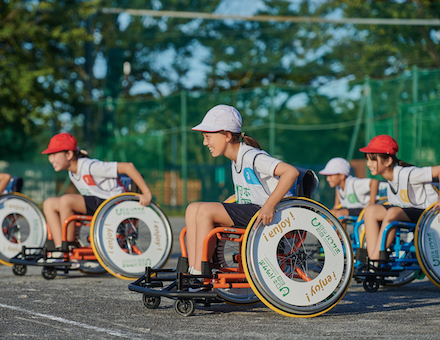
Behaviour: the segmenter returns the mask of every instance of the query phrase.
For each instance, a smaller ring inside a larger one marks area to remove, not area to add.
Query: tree
[[[40,151],[41,143],[46,144],[52,133],[58,132],[61,127],[59,115],[78,117],[87,105],[85,101],[84,83],[88,76],[84,70],[84,43],[92,38],[84,26],[85,19],[96,11],[96,1],[40,1],[0,0],[0,136],[0,159],[17,160],[29,160]],[[40,139],[47,139],[43,143]]]

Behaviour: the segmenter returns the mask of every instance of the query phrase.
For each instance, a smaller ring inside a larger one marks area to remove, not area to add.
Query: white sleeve
[[[412,184],[420,184],[432,182],[433,178],[432,177],[432,168],[430,167],[424,167],[420,168],[416,167],[410,173],[409,178],[409,182]]]
[[[354,190],[357,195],[365,195],[369,193],[370,191],[370,185],[371,179],[369,178],[356,178],[353,183]]]
[[[118,177],[117,166],[117,162],[108,162],[96,161],[91,164],[90,169],[90,174],[93,176],[101,177],[106,178],[116,178]]]
[[[256,156],[255,161],[255,168],[258,172],[259,173],[263,175],[274,177],[274,171],[276,167],[281,161],[266,154],[261,154]]]

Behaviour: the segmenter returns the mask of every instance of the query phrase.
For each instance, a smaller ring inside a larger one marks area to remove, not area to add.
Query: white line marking
[[[138,340],[144,340],[144,338],[134,338],[132,334],[125,334],[119,331],[93,326],[79,322],[74,321],[59,317],[51,315],[39,313],[24,309],[19,307],[7,305],[0,303],[0,307],[27,313],[36,316],[49,319],[55,321],[88,329],[98,332],[106,333],[110,335],[126,338]]]

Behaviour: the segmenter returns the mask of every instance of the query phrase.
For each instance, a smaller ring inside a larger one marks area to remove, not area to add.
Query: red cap
[[[68,133],[59,133],[61,134],[54,135],[51,139],[49,143],[48,148],[42,152],[40,153],[45,154],[49,154],[56,153],[62,151],[68,151],[70,150],[74,151],[78,150],[76,137],[74,137]]]
[[[396,155],[399,149],[397,142],[390,136],[386,135],[380,135],[371,139],[371,140],[367,146],[363,148],[362,148],[358,150],[364,153],[380,153],[392,155]]]

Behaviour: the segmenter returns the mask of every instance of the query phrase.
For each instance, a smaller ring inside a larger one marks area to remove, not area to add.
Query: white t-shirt
[[[390,205],[402,207],[411,207],[425,209],[433,203],[439,200],[439,197],[432,185],[432,167],[427,167],[419,168],[414,166],[408,167],[404,167],[396,165],[393,170],[393,181],[388,181],[389,185],[387,192],[388,201]]]
[[[95,196],[103,199],[107,199],[125,192],[125,189],[119,184],[117,168],[117,162],[103,162],[97,159],[79,158],[78,163],[77,173],[75,174],[69,171],[69,176],[72,182],[78,190],[83,196]]]
[[[239,149],[236,162],[232,161],[232,172],[237,204],[243,204],[252,203],[262,206],[278,184],[279,176],[274,176],[274,171],[276,167],[281,161],[270,156],[266,152],[247,145],[241,142]],[[286,196],[292,196],[289,192]]]
[[[356,208],[363,208],[369,204],[370,200],[370,186],[371,178],[359,178],[351,176],[348,176],[345,181],[345,186],[344,190],[337,185],[337,191],[340,202],[343,208],[353,209]]]

